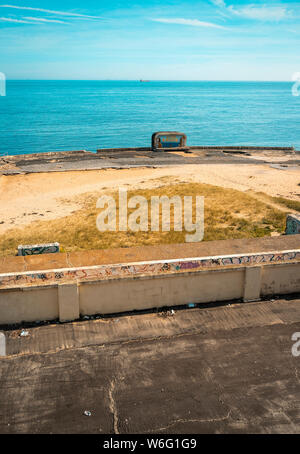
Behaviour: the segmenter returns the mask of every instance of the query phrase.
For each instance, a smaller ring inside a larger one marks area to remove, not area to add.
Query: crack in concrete
[[[25,259],[25,257],[23,257],[24,271],[27,271],[28,269],[27,263]]]
[[[66,254],[66,260],[69,267],[72,268],[73,266],[73,265],[70,260],[70,254],[68,251]]]
[[[218,418],[200,419],[184,419],[180,418],[175,420],[168,425],[164,427],[158,428],[151,431],[153,433],[155,433],[159,431],[166,430],[178,423],[194,423],[198,422],[199,423],[203,423],[220,422],[226,420],[230,417],[231,413],[231,409],[230,409],[227,415],[223,417]]]
[[[109,406],[111,413],[113,417],[113,426],[114,434],[119,434],[118,423],[119,419],[118,417],[118,413],[116,403],[114,398],[115,382],[113,379],[110,383],[110,386],[108,392],[109,402]]]

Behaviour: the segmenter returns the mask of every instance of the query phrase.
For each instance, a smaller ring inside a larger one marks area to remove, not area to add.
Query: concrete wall
[[[133,310],[139,310],[167,306],[173,306],[191,303],[212,302],[239,299],[246,301],[258,300],[262,296],[300,292],[300,262],[249,266],[241,266],[181,273],[173,273],[162,275],[121,277],[106,279],[86,280],[40,286],[31,286],[0,290],[0,324],[6,324],[19,323],[23,321],[52,320],[58,318],[62,321],[74,320],[84,315],[115,313]]]
[[[40,321],[57,319],[59,316],[58,291],[57,286],[45,286],[43,287],[33,287],[5,290],[0,293],[0,324],[8,324],[19,323],[25,321]]]
[[[232,271],[226,270],[213,273],[206,272],[200,273],[190,273],[183,275],[177,274],[162,276],[142,277],[135,279],[129,278],[103,281],[91,283],[87,282],[80,284],[80,311],[84,315],[99,313],[107,313],[146,309],[165,306],[169,306],[185,304],[195,302],[205,302],[240,298],[243,294],[244,276],[244,270],[236,270]]]
[[[280,264],[268,266],[262,268],[262,272],[261,295],[263,296],[267,295],[280,294],[287,294],[300,292],[300,263],[292,265],[293,264]]]

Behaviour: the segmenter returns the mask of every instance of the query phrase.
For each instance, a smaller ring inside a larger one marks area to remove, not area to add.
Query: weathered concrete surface
[[[291,355],[292,334],[300,329],[300,298],[214,308],[177,311],[174,316],[150,314],[28,329],[30,334],[19,343],[18,331],[9,331],[8,349],[13,348],[20,354],[0,359],[0,433],[251,433],[297,433],[300,429],[300,359]],[[93,412],[91,417],[83,416],[85,409]]]
[[[146,246],[129,248],[120,248],[101,250],[91,250],[69,253],[48,254],[44,255],[19,257],[0,257],[0,274],[17,272],[89,266],[108,264],[129,263],[142,261],[163,260],[168,260],[181,258],[200,257],[223,255],[276,251],[291,250],[300,248],[300,236],[294,235],[286,236],[284,235],[279,237],[269,237],[246,239],[211,241],[196,243],[189,243]]]
[[[130,149],[104,150],[98,153],[94,153],[85,151],[73,151],[45,153],[26,155],[8,156],[0,160],[0,173],[9,174],[59,171],[116,168],[147,167],[155,167],[206,163],[219,164],[233,163],[242,164],[261,164],[265,162],[273,162],[269,158],[272,156],[282,157],[282,161],[277,162],[277,166],[286,162],[290,165],[300,165],[299,151],[291,152],[291,150],[279,149],[275,150],[270,149],[239,147],[228,149],[228,147],[198,147],[192,147],[191,153],[184,153],[180,154],[165,152],[153,152],[150,148]],[[256,159],[257,153],[265,157],[266,160]],[[287,159],[287,155],[292,155],[293,160]]]

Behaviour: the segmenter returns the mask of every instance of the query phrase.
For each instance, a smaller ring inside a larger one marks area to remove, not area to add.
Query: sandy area
[[[228,164],[224,165],[202,164],[200,165],[189,165],[155,169],[145,168],[117,170],[100,170],[31,174],[0,177],[0,234],[12,228],[27,225],[36,220],[48,220],[69,215],[80,207],[79,195],[86,193],[104,191],[108,189],[116,189],[122,186],[134,188],[160,186],[163,182],[156,180],[163,177],[170,177],[170,181],[189,181],[207,183],[223,187],[237,189],[243,191],[252,191],[263,192],[272,196],[281,196],[300,201],[300,171],[296,168],[292,169],[276,169],[266,165],[246,165]],[[168,183],[167,178],[162,181]]]

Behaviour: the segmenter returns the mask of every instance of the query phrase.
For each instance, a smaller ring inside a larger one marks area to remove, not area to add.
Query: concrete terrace
[[[193,164],[253,164],[272,163],[275,156],[277,165],[283,164],[289,166],[300,165],[300,153],[292,148],[252,147],[241,146],[231,147],[190,147],[189,152],[154,152],[149,148],[135,148],[103,149],[95,153],[83,150],[75,151],[66,151],[10,156],[0,157],[0,174],[10,175],[24,173],[55,172],[73,170],[118,169],[140,167],[160,167]]]
[[[160,434],[177,433],[300,433],[300,360],[291,354],[292,334],[300,330],[300,294],[288,297],[256,303],[236,304],[202,309],[178,310],[173,314],[166,312],[100,319],[74,323],[31,327],[27,337],[20,337],[20,330],[6,331],[9,356],[0,358],[0,433],[115,433],[126,434],[131,433]],[[84,416],[85,409],[92,413],[91,417]]]

